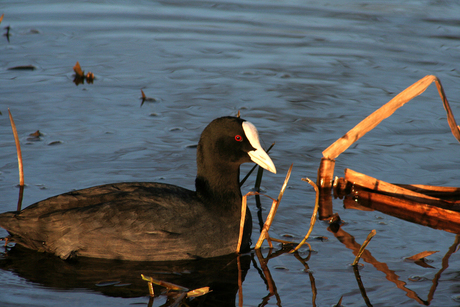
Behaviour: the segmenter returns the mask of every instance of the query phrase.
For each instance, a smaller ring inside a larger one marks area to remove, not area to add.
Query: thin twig
[[[315,224],[317,215],[319,208],[319,190],[317,186],[313,181],[308,178],[302,178],[303,181],[305,181],[311,185],[312,185],[315,190],[316,193],[315,204],[312,216],[311,217],[310,226],[309,230],[304,238],[304,239],[297,245],[298,246],[289,252],[292,253],[298,250],[306,241],[310,235],[312,231]],[[310,248],[311,250],[311,246],[309,244]]]
[[[369,234],[366,239],[361,246],[358,252],[352,265],[354,266],[358,264],[359,260],[365,249],[369,243],[371,239],[375,236],[376,232],[376,231],[374,228]]]
[[[244,231],[244,227],[246,214],[247,202],[247,198],[248,196],[257,195],[261,195],[270,198],[274,203],[276,200],[269,196],[264,194],[260,194],[260,193],[255,191],[251,191],[242,197],[242,206],[241,213],[240,226],[239,237],[236,249],[236,252],[239,253],[241,249],[243,235]]]
[[[264,226],[260,235],[259,239],[256,244],[255,249],[259,249],[266,238],[269,243],[270,247],[272,247],[269,236],[268,231],[274,219],[277,210],[281,200],[284,194],[284,192],[290,177],[293,165],[292,163],[288,171],[284,182],[277,199],[273,201],[271,209],[268,215],[264,224]]]
[[[237,245],[236,252],[239,253],[241,249],[242,241],[244,230],[245,221],[246,217],[247,203],[247,196],[250,195],[254,195],[253,192],[248,192],[247,194],[242,197],[241,216],[240,221],[240,225],[239,236]]]
[[[14,121],[14,120],[11,113],[9,107],[8,109],[9,117],[15,141],[17,152],[18,161],[19,175],[19,184],[20,186],[24,186],[24,178],[23,165],[22,154],[19,139]]]

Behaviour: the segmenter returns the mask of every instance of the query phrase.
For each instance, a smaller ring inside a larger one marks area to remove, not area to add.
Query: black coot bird
[[[247,121],[234,117],[223,117],[214,120],[203,131],[197,147],[197,163],[196,192],[173,185],[158,183],[120,183],[108,184],[62,194],[36,203],[18,212],[7,212],[0,215],[0,226],[8,230],[10,240],[30,249],[52,253],[64,259],[76,256],[139,261],[159,261],[214,257],[234,253],[238,242],[242,197],[239,185],[239,166],[243,163],[252,161],[276,174],[275,166],[270,158],[260,145],[257,131],[254,125]],[[252,226],[251,216],[247,213],[242,247],[248,248]]]

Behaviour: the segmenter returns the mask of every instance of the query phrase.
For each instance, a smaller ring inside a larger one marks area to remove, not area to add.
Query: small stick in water
[[[8,107],[9,117],[14,137],[17,151],[18,160],[19,174],[20,182],[20,186],[24,186],[24,178],[23,167],[22,154],[21,150],[18,136],[16,127],[11,113],[9,108]]]
[[[376,232],[376,231],[374,228],[369,234],[366,239],[361,246],[355,259],[352,265],[354,266],[358,264],[359,260],[365,249],[369,243],[371,239],[375,236]]]
[[[316,194],[315,205],[312,216],[311,217],[310,226],[309,230],[304,238],[297,246],[297,247],[290,251],[290,253],[292,253],[298,250],[306,241],[310,235],[312,231],[315,224],[318,211],[319,207],[319,190],[317,186],[313,181],[308,178],[302,179],[304,181],[305,181],[314,187]]]
[[[291,164],[282,187],[280,191],[279,195],[277,199],[273,201],[271,209],[267,217],[263,227],[262,231],[256,244],[255,249],[260,249],[262,244],[266,238],[269,243],[270,247],[272,247],[270,240],[270,238],[268,232],[272,223],[279,205],[285,190],[290,177],[293,165],[294,164]]]
[[[22,154],[18,135],[14,120],[11,113],[9,107],[8,109],[9,117],[15,141],[17,152],[18,161],[19,175],[19,185],[20,189],[19,194],[17,207],[17,211],[20,211],[22,206],[22,202],[24,189],[24,178],[23,165]]]

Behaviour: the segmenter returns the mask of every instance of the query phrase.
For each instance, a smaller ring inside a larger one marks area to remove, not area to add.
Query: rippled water
[[[278,169],[278,175],[264,174],[263,186],[267,194],[276,197],[290,163],[294,163],[294,172],[270,233],[275,237],[290,236],[292,240],[300,240],[307,231],[314,203],[314,191],[299,178],[307,176],[315,180],[322,151],[366,116],[411,84],[428,74],[435,74],[442,82],[454,113],[459,119],[460,5],[457,1],[197,1],[39,1],[1,1],[0,14],[5,14],[0,31],[10,25],[9,35],[0,38],[0,211],[14,210],[17,200],[17,159],[6,108],[13,113],[22,143],[26,183],[24,205],[67,191],[110,182],[135,181],[161,181],[192,188],[196,171],[194,146],[206,124],[216,117],[240,113],[258,127],[265,147],[276,141],[271,155]],[[360,244],[373,228],[378,232],[367,248],[376,262],[363,264],[360,275],[371,306],[418,306],[427,301],[432,306],[457,306],[460,301],[458,254],[453,253],[446,269],[442,270],[442,260],[455,240],[455,235],[410,223],[376,212],[344,210],[342,200],[336,199],[333,208],[346,223],[342,228]],[[340,156],[336,163],[336,175],[341,176],[345,167],[391,182],[460,186],[458,144],[451,134],[436,88],[432,85],[423,95],[410,102]],[[309,257],[305,265],[292,255],[285,254],[268,261],[268,269],[276,286],[276,295],[270,296],[255,254],[243,284],[244,306],[257,306],[267,300],[267,306],[315,306],[332,306],[343,296],[343,306],[367,306],[350,265],[354,258],[352,251],[329,231],[325,222],[318,222],[311,236],[328,238],[310,240],[314,253],[302,248],[301,257]],[[60,261],[36,259],[34,255],[27,263],[37,263],[37,270],[20,262],[0,270],[0,306],[134,306],[148,304],[146,283],[140,295],[123,295],[124,285],[99,283],[93,279],[80,279],[81,267],[63,265]],[[96,76],[94,84],[74,85],[72,68],[77,61]],[[440,250],[429,258],[431,268],[422,267],[403,259],[425,250]],[[100,281],[113,280],[116,266],[101,267]],[[157,101],[140,106],[140,89]],[[44,134],[39,140],[31,140],[28,135],[38,129]],[[35,70],[8,70],[20,65],[34,65]],[[1,263],[24,258],[2,254]],[[164,296],[153,301],[153,306],[160,306],[166,301]],[[73,285],[66,270],[79,281]],[[433,280],[440,271],[440,278],[434,287]],[[254,182],[248,182],[244,189],[249,190]],[[268,209],[270,202],[264,199],[264,207]]]

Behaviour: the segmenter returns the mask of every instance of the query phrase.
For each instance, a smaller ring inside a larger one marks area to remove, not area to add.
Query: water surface
[[[0,38],[0,211],[14,210],[18,196],[16,153],[7,113],[9,107],[14,116],[22,143],[26,184],[24,205],[61,193],[110,182],[137,181],[160,181],[193,188],[195,172],[195,145],[203,128],[215,117],[240,114],[258,126],[264,147],[276,142],[271,154],[278,170],[278,175],[264,174],[263,187],[267,194],[276,197],[289,165],[294,162],[293,174],[271,231],[272,236],[300,240],[307,231],[314,203],[314,191],[299,178],[307,176],[314,180],[323,150],[369,114],[411,84],[428,74],[435,74],[442,82],[454,113],[459,118],[460,6],[456,1],[259,1],[226,1],[78,1],[1,1],[0,14],[5,14],[1,27],[10,26],[10,36]],[[418,306],[428,301],[431,306],[458,306],[460,299],[458,280],[460,260],[454,252],[430,299],[433,278],[442,268],[442,260],[455,240],[455,235],[410,223],[376,212],[344,210],[342,200],[336,199],[333,208],[345,222],[342,228],[360,244],[373,228],[378,232],[367,249],[382,266],[364,262],[360,274],[370,303],[374,306]],[[460,186],[458,144],[450,132],[436,88],[432,85],[424,94],[409,103],[341,155],[336,162],[336,175],[341,176],[345,167],[391,182]],[[303,247],[300,255],[307,258],[308,269],[293,255],[282,255],[269,261],[268,266],[277,290],[277,296],[270,297],[255,255],[243,283],[244,306],[256,306],[266,301],[267,306],[287,306],[332,306],[342,297],[344,306],[367,306],[350,265],[354,258],[352,251],[329,231],[325,222],[318,222],[312,235],[324,240],[310,240],[314,253]],[[99,290],[86,284],[63,287],[48,282],[51,277],[39,276],[35,278],[11,268],[0,270],[1,306],[115,306],[148,305],[146,293],[134,297],[121,295],[123,287]],[[96,74],[95,84],[74,85],[72,68],[78,60],[83,70]],[[432,268],[422,267],[403,259],[425,250],[440,250],[429,258]],[[140,106],[140,89],[157,101]],[[7,70],[19,65],[33,65],[36,70]],[[39,140],[29,140],[29,134],[38,130],[44,134]],[[43,270],[58,273],[56,261]],[[162,297],[154,301],[154,306],[161,306],[166,300]],[[270,200],[264,199],[263,208],[269,209]],[[252,180],[244,186],[244,191],[251,190]],[[111,278],[101,273],[101,283]],[[256,226],[253,238],[258,236]]]

